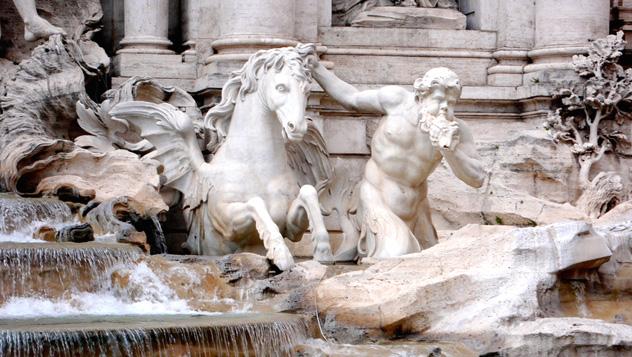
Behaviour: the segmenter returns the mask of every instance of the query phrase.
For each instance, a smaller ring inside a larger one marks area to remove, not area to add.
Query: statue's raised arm
[[[375,89],[360,91],[351,85],[338,78],[334,73],[328,70],[318,62],[314,62],[313,67],[312,74],[314,78],[323,88],[327,93],[346,108],[352,110],[385,114],[391,109],[395,108],[405,100],[408,93],[403,88],[396,86],[386,86],[379,89]]]
[[[427,193],[427,179],[444,157],[457,178],[472,186],[480,187],[485,176],[471,133],[464,122],[455,118],[454,109],[461,92],[461,86],[458,76],[448,68],[434,68],[413,83],[413,93],[399,86],[387,86],[377,89],[359,91],[320,65],[314,65],[313,76],[330,96],[348,109],[383,114],[384,116],[372,137],[370,157],[366,165],[363,178],[357,186],[358,207],[356,218],[358,229],[346,228],[345,238],[336,255],[339,260],[352,259],[359,254],[374,257],[391,257],[415,252],[433,245],[437,242],[436,232],[432,224]]]

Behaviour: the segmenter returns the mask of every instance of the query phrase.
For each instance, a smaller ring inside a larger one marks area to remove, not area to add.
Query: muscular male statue
[[[485,173],[476,151],[472,135],[464,122],[454,117],[454,108],[461,91],[460,81],[454,72],[446,68],[434,68],[414,82],[414,94],[399,86],[386,86],[379,89],[359,91],[333,74],[318,63],[314,63],[312,74],[328,94],[347,108],[358,111],[380,113],[384,116],[373,136],[371,144],[371,156],[366,165],[363,178],[358,187],[359,198],[357,216],[362,231],[352,234],[345,232],[345,239],[337,253],[337,260],[355,259],[356,254],[379,258],[392,257],[420,251],[437,243],[437,236],[431,220],[431,213],[427,198],[427,179],[444,157],[456,176],[468,185],[478,188],[482,185]]]

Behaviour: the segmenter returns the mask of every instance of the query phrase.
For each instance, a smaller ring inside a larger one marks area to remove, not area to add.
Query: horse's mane
[[[306,91],[311,81],[311,73],[308,67],[307,58],[316,55],[315,45],[311,44],[300,44],[295,47],[278,48],[267,50],[261,50],[252,55],[246,63],[239,70],[232,72],[229,79],[222,88],[221,102],[207,112],[204,121],[204,125],[206,134],[207,148],[212,153],[216,151],[224,140],[228,133],[229,124],[238,98],[243,101],[246,95],[255,92],[257,88],[258,76],[272,69],[280,72],[287,64],[292,70],[292,75],[301,81],[302,86]]]

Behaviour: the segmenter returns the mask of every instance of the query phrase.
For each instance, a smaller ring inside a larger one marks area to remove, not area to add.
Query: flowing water
[[[289,356],[293,345],[307,338],[307,326],[304,320],[296,315],[280,314],[224,314],[219,316],[164,316],[144,317],[141,322],[137,317],[121,316],[104,316],[98,319],[76,316],[63,319],[45,319],[23,320],[17,323],[13,320],[5,321],[0,320],[0,355],[21,356],[240,356]]]
[[[222,302],[233,313],[222,313],[196,310],[170,287],[164,275],[157,274],[148,263],[140,249],[131,245],[99,242],[79,243],[51,243],[33,239],[32,234],[41,224],[56,227],[74,223],[73,216],[67,205],[59,201],[44,199],[25,199],[0,194],[0,356],[237,356],[246,355],[265,356],[290,355],[292,346],[308,336],[306,321],[297,315],[244,313],[244,304],[234,301]],[[188,270],[184,276],[194,282],[196,273]]]
[[[586,300],[586,282],[579,280],[574,280],[570,282],[571,288],[575,296],[575,301],[578,317],[589,318],[591,314],[588,308]]]
[[[15,297],[53,297],[76,288],[83,291],[96,291],[107,277],[108,271],[120,264],[132,264],[139,260],[141,256],[140,250],[129,245],[117,244],[84,243],[80,244],[70,243],[0,243],[0,302]]]
[[[55,199],[35,198],[24,198],[10,194],[0,193],[0,242],[21,242],[36,243],[44,241],[33,238],[33,233],[41,226],[49,226],[55,228],[60,228],[66,225],[73,223],[74,219],[73,215],[69,207],[63,202]]]

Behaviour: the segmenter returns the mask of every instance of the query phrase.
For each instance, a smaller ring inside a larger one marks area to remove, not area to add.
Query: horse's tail
[[[394,257],[409,253],[421,251],[421,247],[414,235],[403,221],[389,209],[378,204],[364,206],[360,216],[361,220],[361,233],[358,243],[358,250],[359,256],[365,256],[377,258],[383,258]]]
[[[360,237],[360,233],[361,222],[358,221],[358,194],[360,181],[349,181],[345,180],[344,183],[334,182],[333,190],[338,191],[338,196],[334,204],[333,210],[337,211],[339,218],[339,222],[343,235],[342,241],[334,255],[336,261],[349,261],[356,260],[358,256],[357,248]],[[335,187],[340,185],[344,187]]]

